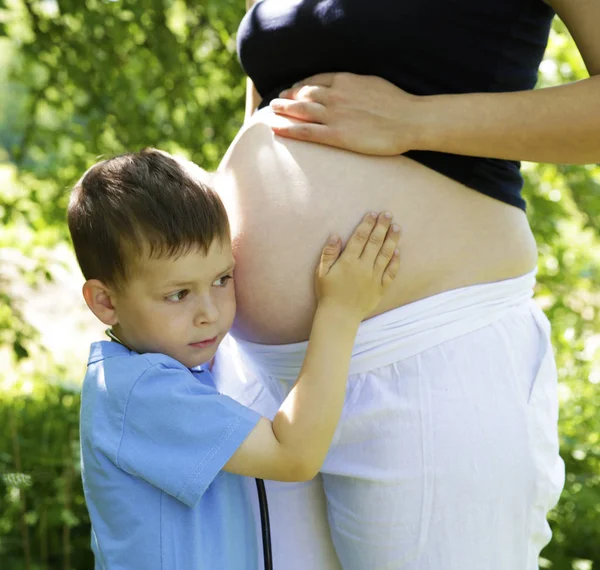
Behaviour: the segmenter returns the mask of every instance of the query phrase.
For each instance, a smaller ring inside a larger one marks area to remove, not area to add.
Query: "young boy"
[[[352,347],[359,323],[376,306],[398,270],[398,229],[387,215],[366,214],[342,253],[340,238],[332,237],[322,253],[316,276],[318,303],[306,357],[297,383],[272,422],[216,391],[210,375],[210,362],[233,321],[235,310],[232,253],[227,215],[219,198],[206,183],[208,176],[196,166],[151,148],[102,161],[88,170],[74,188],[68,210],[68,222],[77,258],[86,280],[82,293],[91,311],[110,328],[111,342],[93,343],[82,391],[81,418],[82,478],[92,525],[92,545],[98,570],[256,570],[258,560],[254,528],[240,475],[285,481],[304,481],[315,477],[326,455],[342,408]]]

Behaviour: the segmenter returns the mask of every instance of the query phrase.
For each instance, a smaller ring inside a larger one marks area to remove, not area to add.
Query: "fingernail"
[[[389,212],[385,212],[385,214],[384,214],[387,219],[391,219],[392,218],[392,214]]]
[[[338,236],[334,234],[329,237],[329,244],[333,245],[338,243],[339,238]]]
[[[378,216],[376,212],[370,212],[370,216],[373,218],[377,218]]]
[[[397,256],[399,256],[400,252],[399,253],[399,249],[395,249],[394,251],[394,255]]]
[[[284,98],[286,98],[289,94],[289,90],[283,90],[279,95],[279,97]]]
[[[396,224],[392,224],[392,226],[391,228],[393,232],[399,232],[400,230],[400,226]]]

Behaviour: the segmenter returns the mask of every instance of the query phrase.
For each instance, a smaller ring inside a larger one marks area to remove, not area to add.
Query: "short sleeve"
[[[124,409],[123,429],[117,454],[117,465],[129,474],[143,479],[191,507],[195,506],[212,481],[256,425],[261,416],[230,398],[217,392],[214,387],[206,385],[188,370],[169,367],[162,364],[155,364],[144,372],[132,387]]]

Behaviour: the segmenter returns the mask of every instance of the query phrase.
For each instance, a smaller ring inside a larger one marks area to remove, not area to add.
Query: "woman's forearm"
[[[600,18],[600,2],[596,0],[545,0],[565,23],[573,37],[591,77],[565,86],[518,92],[417,96],[411,95],[382,78],[345,73],[323,73],[303,79],[270,103],[277,116],[271,125],[275,133],[281,136],[333,146],[364,154],[381,155],[402,154],[410,150],[430,150],[464,155],[544,162],[581,164],[600,162],[600,37],[597,32],[597,23]]]
[[[261,98],[256,89],[251,79],[247,77],[246,84],[245,114],[245,121],[246,123],[256,110],[259,104],[260,104]]]
[[[415,148],[456,154],[540,162],[584,164],[600,162],[600,75],[567,85],[523,92],[478,94],[443,95],[424,97],[415,100],[415,116],[419,126],[415,133]]]
[[[504,93],[484,93],[420,96],[411,95],[381,78],[340,73],[316,75],[299,83],[270,104],[280,117],[273,125],[274,132],[283,136],[335,146],[365,154],[386,155],[401,154],[410,150],[427,150],[474,156],[543,162],[583,164],[600,162],[600,75],[567,85],[536,90]]]

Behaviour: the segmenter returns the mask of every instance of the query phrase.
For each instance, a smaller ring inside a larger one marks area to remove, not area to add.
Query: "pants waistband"
[[[519,277],[501,281],[470,286],[445,292],[405,305],[361,322],[353,349],[349,374],[359,374],[400,361],[444,342],[471,332],[499,320],[510,309],[527,304],[532,299],[536,272],[531,272]],[[279,345],[266,345],[231,339],[244,367],[251,367],[260,375],[268,375],[285,382],[295,382],[302,365],[308,342]]]

